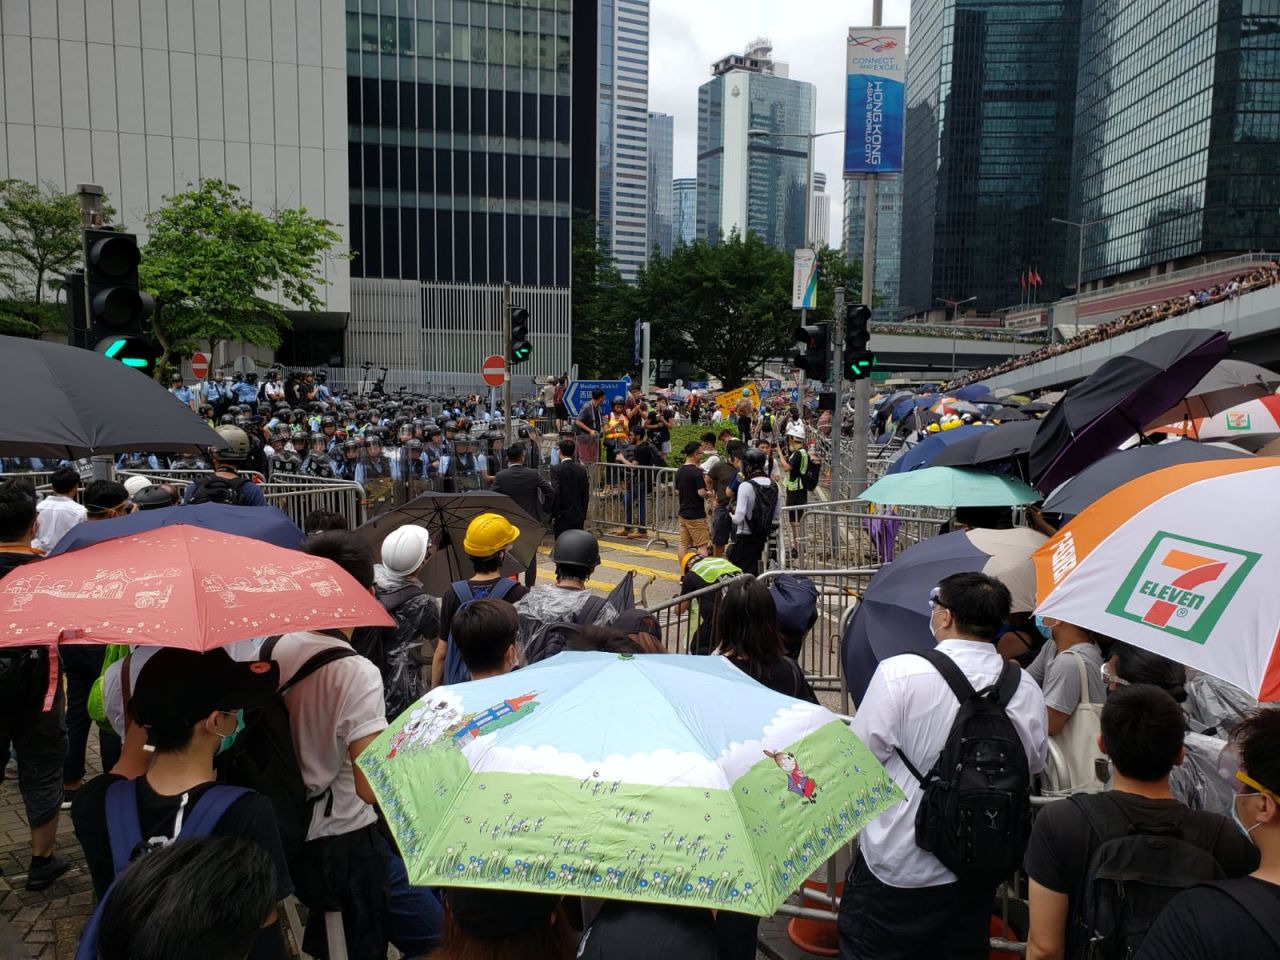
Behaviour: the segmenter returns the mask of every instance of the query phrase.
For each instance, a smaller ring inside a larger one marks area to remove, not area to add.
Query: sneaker
[[[30,891],[39,891],[48,887],[70,869],[71,863],[68,859],[54,855],[46,861],[39,863],[33,863],[29,868],[26,884],[26,889]]]

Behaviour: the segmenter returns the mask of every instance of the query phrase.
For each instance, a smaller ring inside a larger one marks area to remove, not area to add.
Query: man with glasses
[[[1104,793],[1076,794],[1043,808],[1036,819],[1024,864],[1030,881],[1030,921],[1027,960],[1053,960],[1084,955],[1092,947],[1100,957],[1128,956],[1176,893],[1202,880],[1243,876],[1257,866],[1257,852],[1225,818],[1212,812],[1192,810],[1173,798],[1169,784],[1170,770],[1183,761],[1185,721],[1181,707],[1168,693],[1150,684],[1129,684],[1112,691],[1102,711],[1099,747],[1110,760],[1110,789]],[[1093,908],[1109,891],[1124,897],[1130,907],[1108,918]],[[1125,870],[1108,872],[1107,865],[1117,862],[1116,853],[1127,857]],[[1276,956],[1276,951],[1235,953],[1235,957]],[[1159,883],[1147,883],[1142,877],[1160,876]]]
[[[1177,896],[1160,915],[1137,956],[1139,960],[1208,960],[1280,956],[1280,710],[1262,708],[1241,722],[1233,733],[1232,743],[1240,768],[1233,773],[1237,788],[1233,816],[1238,831],[1258,849],[1260,864],[1249,876],[1197,887]]]
[[[888,809],[861,831],[858,855],[848,874],[838,920],[840,960],[944,960],[978,960],[989,955],[989,924],[995,884],[964,883],[933,854],[918,845],[915,822],[925,792],[911,768],[928,772],[939,758],[961,706],[945,676],[925,657],[907,653],[880,662],[853,721],[853,729],[905,793],[905,801]],[[958,573],[943,580],[929,596],[930,628],[936,640],[936,651],[950,660],[976,692],[995,686],[1004,675],[1005,661],[996,650],[996,636],[1009,618],[1011,599],[1007,586],[981,573]],[[1045,704],[1037,684],[1023,672],[1004,708],[1033,774],[1042,769],[1047,748]]]

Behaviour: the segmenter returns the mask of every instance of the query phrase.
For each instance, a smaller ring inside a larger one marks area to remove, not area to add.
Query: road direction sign
[[[486,384],[491,387],[498,387],[504,384],[506,377],[506,361],[501,355],[490,355],[483,361],[481,373]]]
[[[209,371],[209,359],[207,355],[200,352],[191,354],[191,365],[192,375],[198,380],[205,380]]]
[[[564,401],[571,416],[576,418],[583,407],[590,402],[592,391],[598,388],[604,390],[606,407],[615,395],[626,397],[631,381],[629,376],[619,380],[577,380],[570,382],[565,391]]]

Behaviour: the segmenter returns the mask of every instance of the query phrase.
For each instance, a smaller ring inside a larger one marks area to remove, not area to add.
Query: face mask
[[[229,735],[222,737],[221,741],[215,755],[220,754],[230,749],[245,726],[243,710],[235,710],[236,722],[236,729]]]
[[[1245,796],[1251,796],[1251,794],[1240,794],[1233,797],[1231,816],[1233,821],[1243,836],[1252,843],[1254,842],[1251,836],[1252,831],[1258,827],[1261,823],[1255,823],[1253,827],[1246,828],[1239,816],[1238,809],[1236,804],[1238,800]]]
[[[1044,623],[1044,618],[1038,614],[1034,616],[1034,625],[1046,641],[1053,641],[1051,628]]]

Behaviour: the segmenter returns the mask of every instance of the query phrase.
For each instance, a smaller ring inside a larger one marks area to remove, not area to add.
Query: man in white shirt
[[[87,510],[75,500],[80,484],[80,475],[73,469],[64,467],[56,470],[51,477],[52,494],[37,504],[39,523],[33,545],[36,549],[47,552],[53,549],[66,532],[86,519]]]
[[[943,748],[960,705],[944,677],[925,658],[906,653],[880,662],[852,724],[853,728],[902,789],[907,799],[879,816],[860,833],[858,855],[847,876],[838,922],[841,960],[909,960],[920,957],[978,960],[989,955],[989,920],[994,889],[962,882],[933,855],[916,845],[915,821],[923,790],[898,753],[899,749],[920,772],[930,771]],[[939,651],[953,660],[976,691],[997,683],[1005,663],[996,651],[994,637],[1010,613],[1010,594],[1003,584],[980,573],[962,573],[945,578],[930,597],[930,625]],[[1044,699],[1035,681],[1024,672],[1006,711],[1024,747],[1032,775],[1043,768],[1048,745]]]

